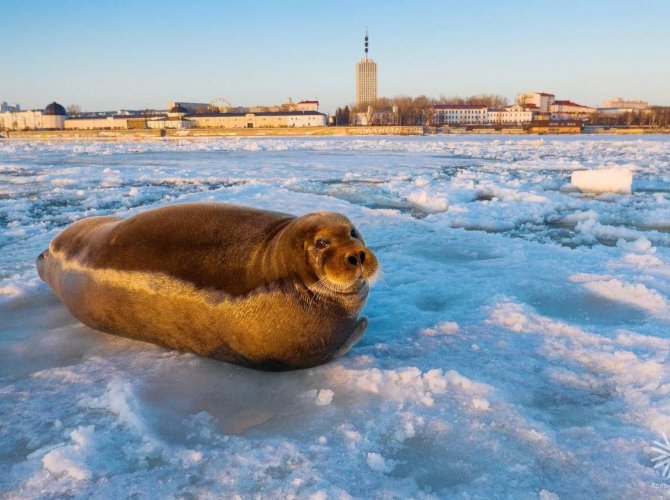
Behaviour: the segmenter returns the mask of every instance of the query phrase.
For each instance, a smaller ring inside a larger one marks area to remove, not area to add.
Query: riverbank
[[[231,137],[250,136],[254,137],[273,136],[355,136],[378,135],[397,135],[401,136],[418,135],[423,135],[428,132],[424,126],[391,126],[351,127],[312,127],[290,128],[238,128],[216,129],[212,128],[168,129],[103,130],[48,130],[10,131],[0,132],[0,136],[5,138],[30,139],[122,139],[140,140],[156,138],[207,137]]]
[[[611,135],[631,135],[670,134],[670,129],[633,127],[620,128],[590,127],[581,131],[569,130],[557,130],[535,131],[522,128],[505,128],[499,129],[483,128],[405,126],[350,126],[342,127],[262,128],[208,129],[202,128],[180,129],[141,129],[119,130],[40,130],[18,131],[0,131],[0,138],[11,139],[59,139],[132,140],[147,140],[169,138],[223,137],[255,137],[276,136],[280,137],[303,136],[408,136],[441,134],[468,135],[590,135],[606,134]]]

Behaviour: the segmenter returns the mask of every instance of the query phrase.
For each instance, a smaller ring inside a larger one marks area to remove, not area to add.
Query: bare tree
[[[502,108],[508,105],[508,101],[504,96],[493,94],[481,94],[477,95],[471,96],[466,99],[466,104],[479,105],[486,106],[490,108]]]
[[[69,116],[76,116],[80,114],[81,114],[81,107],[77,104],[71,104],[66,107],[66,110]]]
[[[351,113],[367,113],[368,106],[372,106],[374,112],[371,118],[375,125],[431,125],[433,121],[434,105],[441,104],[463,105],[467,104],[483,106],[491,108],[501,108],[508,105],[507,99],[503,96],[496,94],[481,94],[468,97],[454,96],[447,97],[442,95],[437,99],[422,95],[416,97],[406,96],[396,96],[392,98],[379,98],[373,102],[352,106]]]

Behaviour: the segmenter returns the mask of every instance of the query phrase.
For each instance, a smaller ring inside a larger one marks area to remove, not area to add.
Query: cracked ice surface
[[[412,138],[254,138],[141,142],[0,142],[0,493],[7,497],[247,496],[352,497],[617,497],[658,495],[649,446],[670,430],[670,142],[666,137],[475,138],[435,136]],[[346,357],[322,367],[290,373],[261,373],[96,332],[76,322],[36,276],[33,260],[59,230],[82,217],[114,213],[125,215],[159,205],[200,200],[236,203],[300,214],[317,210],[339,210],[354,220],[379,258],[384,272],[364,311],[371,323],[361,343]],[[569,188],[573,171],[618,169],[634,173],[629,194],[579,192]]]

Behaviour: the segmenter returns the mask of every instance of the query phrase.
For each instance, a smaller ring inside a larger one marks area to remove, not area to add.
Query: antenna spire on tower
[[[365,58],[367,61],[368,57],[368,41],[369,39],[368,34],[368,30],[366,25],[365,40]]]

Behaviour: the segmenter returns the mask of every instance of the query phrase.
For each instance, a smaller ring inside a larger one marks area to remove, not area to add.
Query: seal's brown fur
[[[225,204],[180,204],[152,210],[124,219],[113,217],[94,217],[77,222],[58,235],[36,262],[40,276],[78,319],[96,329],[257,368],[284,369],[314,366],[344,353],[361,337],[367,322],[357,317],[367,298],[368,282],[377,272],[377,260],[349,220],[340,214],[321,212],[300,217]]]

